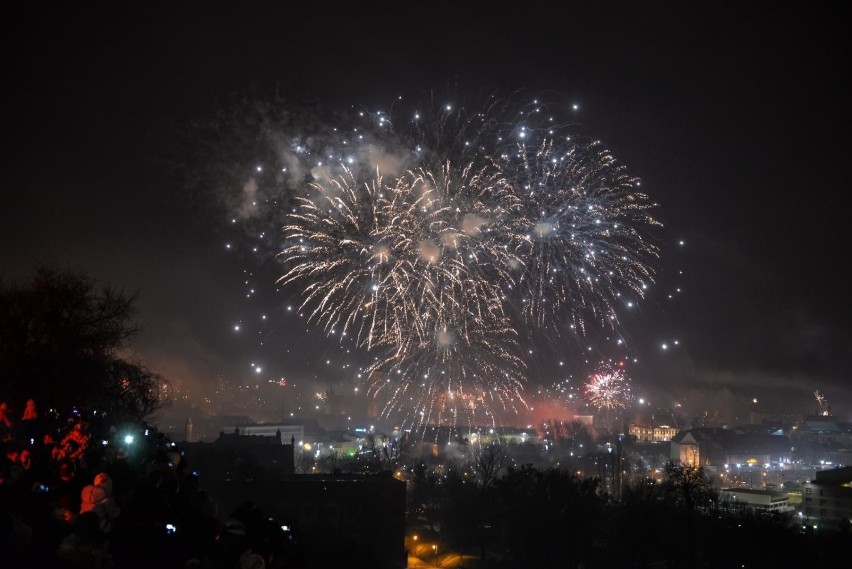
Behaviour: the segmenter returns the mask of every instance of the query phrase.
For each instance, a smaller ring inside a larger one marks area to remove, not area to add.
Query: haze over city
[[[348,8],[338,11],[260,6],[183,5],[133,14],[114,8],[88,6],[46,11],[21,9],[3,46],[9,55],[4,103],[10,114],[0,225],[2,280],[25,280],[37,264],[74,269],[139,295],[137,321],[142,328],[132,348],[152,368],[189,399],[164,411],[167,421],[180,423],[193,408],[202,410],[221,385],[262,385],[274,400],[253,410],[219,400],[216,411],[273,421],[302,406],[316,409],[327,392],[362,399],[371,386],[364,375],[378,353],[335,334],[300,310],[307,284],[279,285],[286,272],[284,203],[263,202],[264,215],[252,213],[252,197],[269,198],[276,187],[298,188],[293,179],[265,178],[297,138],[313,145],[339,123],[357,122],[359,111],[392,117],[394,133],[429,101],[449,116],[475,116],[480,107],[470,102],[492,95],[532,114],[541,101],[563,127],[604,145],[638,182],[630,192],[646,194],[658,227],[647,227],[656,254],[635,262],[654,271],[635,306],[619,306],[618,327],[592,326],[581,341],[544,327],[519,327],[520,389],[503,393],[512,403],[500,407],[497,422],[521,426],[561,412],[588,413],[585,385],[602,361],[623,366],[631,388],[630,408],[678,408],[688,417],[715,412],[721,420],[747,419],[750,412],[799,416],[819,410],[814,391],[823,392],[835,415],[849,419],[852,330],[842,266],[849,246],[841,231],[850,218],[842,196],[848,90],[843,75],[841,29],[830,12],[781,8],[741,13],[695,15],[653,6],[616,11],[571,8],[572,15],[551,18],[544,9],[507,13],[434,7],[408,19],[384,10]],[[487,336],[483,344],[498,349],[498,340]]]

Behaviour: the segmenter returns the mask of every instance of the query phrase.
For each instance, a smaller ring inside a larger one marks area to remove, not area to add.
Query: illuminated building
[[[852,445],[852,424],[835,420],[832,416],[810,416],[796,426],[796,429],[791,433],[791,437],[796,441],[806,441],[824,445],[838,445],[848,448]]]
[[[647,426],[632,424],[628,426],[628,433],[633,436],[640,442],[663,442],[670,441],[680,430],[676,427],[671,427],[667,425],[653,426]]]
[[[222,430],[225,433],[233,433],[238,430],[240,435],[252,435],[268,437],[273,436],[277,436],[282,444],[289,443],[292,439],[297,442],[305,440],[305,430],[304,425],[280,424],[267,423],[259,424],[251,423],[247,424],[228,425],[224,426]]]
[[[789,513],[795,509],[789,505],[789,498],[786,493],[760,489],[730,488],[725,488],[720,491],[720,501],[722,506],[731,509],[746,509],[759,512],[774,513]]]
[[[637,442],[664,442],[672,440],[679,431],[678,420],[670,409],[658,409],[650,413],[640,412],[635,415],[632,422],[628,425],[628,434],[636,438]]]
[[[538,444],[538,435],[536,429],[532,428],[528,428],[524,429],[511,427],[479,427],[481,428],[463,429],[459,429],[462,439],[465,439],[472,444],[483,444],[485,445],[493,443],[506,444]]]
[[[803,517],[809,522],[836,525],[842,520],[852,521],[852,467],[846,467],[828,470],[816,471],[816,479],[802,485],[803,503]]]
[[[670,458],[681,462],[698,466],[709,466],[720,467],[730,464],[753,466],[761,466],[772,463],[785,463],[790,461],[792,452],[790,440],[786,436],[777,434],[761,434],[747,433],[734,429],[708,428],[704,427],[681,431],[672,438]]]
[[[194,442],[193,424],[191,418],[187,418],[187,421],[185,425],[184,442]]]
[[[671,439],[671,458],[685,464],[693,466],[702,466],[701,459],[700,445],[694,434],[690,431],[681,431],[676,436]]]

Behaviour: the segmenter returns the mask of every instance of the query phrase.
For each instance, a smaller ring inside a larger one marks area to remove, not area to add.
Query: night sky
[[[639,361],[630,367],[634,390],[664,405],[677,399],[697,410],[730,405],[748,407],[756,396],[763,411],[814,412],[813,390],[823,391],[836,414],[849,418],[852,398],[848,385],[852,351],[848,274],[850,210],[846,203],[850,93],[841,14],[833,8],[684,10],[680,4],[644,3],[642,9],[580,9],[521,3],[506,11],[462,11],[452,3],[420,4],[414,9],[375,7],[306,9],[278,3],[222,8],[215,3],[154,4],[134,7],[6,9],[3,47],[5,160],[0,185],[0,270],[5,281],[24,278],[36,264],[77,269],[139,295],[137,352],[156,372],[199,390],[221,376],[236,381],[272,377],[314,381],[321,388],[349,382],[362,357],[315,331],[286,310],[296,299],[274,291],[275,265],[266,257],[252,255],[251,244],[230,223],[227,207],[243,188],[200,184],[193,170],[216,171],[205,160],[227,160],[227,143],[197,139],[208,131],[197,127],[242,99],[298,98],[326,108],[386,108],[399,96],[415,98],[450,85],[469,90],[546,92],[580,108],[574,118],[609,147],[642,183],[665,226],[659,233],[658,285],[626,327]],[[563,379],[554,361],[539,361],[534,372],[541,384]],[[584,355],[567,351],[563,357],[581,371]],[[235,161],[251,149],[234,149]]]

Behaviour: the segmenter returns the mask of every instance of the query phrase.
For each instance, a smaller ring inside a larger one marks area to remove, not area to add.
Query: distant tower
[[[184,438],[185,442],[193,442],[193,425],[191,420],[192,419],[188,417],[185,427],[185,436]]]

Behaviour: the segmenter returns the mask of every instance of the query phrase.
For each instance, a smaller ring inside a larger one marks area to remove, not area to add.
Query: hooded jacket
[[[104,473],[100,473],[95,477],[94,484],[88,485],[84,487],[81,493],[81,505],[80,514],[90,511],[94,512],[99,516],[101,523],[101,531],[106,532],[111,531],[112,523],[120,514],[120,509],[115,503],[112,497],[112,482],[108,475]]]

